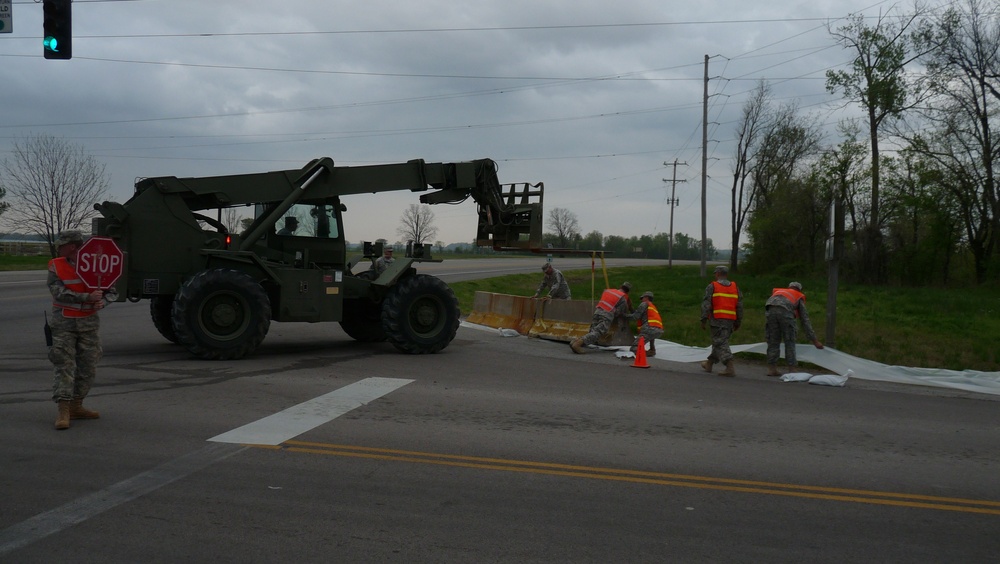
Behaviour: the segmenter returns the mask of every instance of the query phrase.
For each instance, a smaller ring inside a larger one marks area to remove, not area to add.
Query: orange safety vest
[[[59,257],[49,261],[49,270],[57,275],[68,290],[81,293],[90,293],[90,289],[78,276],[74,266],[67,259]],[[93,303],[69,303],[53,301],[53,306],[61,309],[64,317],[71,318],[81,318],[93,315],[97,311]]]
[[[712,282],[714,287],[712,298],[713,317],[717,319],[726,319],[735,320],[737,319],[738,289],[735,282],[730,282],[730,286],[723,285],[717,281]]]
[[[793,311],[796,318],[799,317],[799,312],[796,306],[799,300],[805,301],[806,296],[802,293],[792,288],[774,288],[771,296],[781,296],[787,299],[793,306]]]
[[[612,312],[617,304],[625,295],[623,291],[615,289],[607,289],[603,291],[600,301],[596,304],[598,308],[610,312]]]
[[[647,309],[647,324],[651,327],[659,328],[662,329],[663,327],[662,319],[655,305],[649,302]]]

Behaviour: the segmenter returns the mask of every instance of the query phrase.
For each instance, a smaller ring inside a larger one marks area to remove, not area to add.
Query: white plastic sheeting
[[[1000,395],[1000,372],[986,372],[970,370],[959,371],[942,369],[891,366],[856,357],[828,347],[817,349],[812,345],[801,344],[796,346],[796,355],[799,361],[809,362],[841,375],[852,371],[851,377],[860,379],[951,388],[973,392]],[[684,362],[699,362],[706,359],[711,347],[692,347],[662,340],[656,340],[656,359]],[[766,342],[747,345],[731,345],[733,353],[744,352],[766,354]]]
[[[795,347],[798,360],[814,364],[840,375],[858,379],[949,388],[978,393],[1000,395],[1000,372],[988,372],[969,370],[960,371],[941,369],[892,366],[856,357],[828,347],[820,350],[809,344],[800,344]],[[693,347],[656,339],[656,357],[647,357],[648,363],[662,360],[678,362],[700,362],[706,359],[711,347]],[[733,353],[748,352],[766,355],[766,342],[747,345],[731,345]],[[600,347],[606,350],[615,350],[620,357],[633,357],[626,347]],[[461,326],[490,331],[497,331],[496,329],[463,321]],[[501,331],[501,336],[513,336],[513,334]],[[782,344],[782,357],[785,348]]]

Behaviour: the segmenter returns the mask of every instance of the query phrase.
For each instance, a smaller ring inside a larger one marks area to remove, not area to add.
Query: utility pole
[[[709,78],[708,73],[709,55],[706,54],[704,58],[704,87],[703,110],[703,140],[702,171],[701,214],[702,227],[700,276],[704,278],[706,274],[707,234],[707,163],[708,159],[707,154],[708,132],[708,92]]]
[[[682,164],[686,166],[686,163],[678,163],[677,159],[672,163],[663,162],[664,166],[673,166],[673,176],[672,180],[663,179],[663,182],[672,182],[671,192],[671,196],[668,202],[671,206],[670,215],[668,257],[668,268],[672,268],[673,231],[673,227],[674,207],[678,206],[678,201],[675,197],[676,182],[686,182],[686,180],[677,181],[677,168],[678,164]]]
[[[839,260],[843,255],[843,248],[845,213],[843,204],[844,198],[844,192],[842,188],[831,203],[829,230],[826,249],[826,259],[828,263],[828,278],[826,324],[826,345],[832,348],[836,346],[836,324],[837,300],[839,281]]]

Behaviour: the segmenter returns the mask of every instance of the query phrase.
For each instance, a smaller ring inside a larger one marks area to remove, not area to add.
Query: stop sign
[[[123,273],[123,264],[124,254],[112,238],[94,236],[84,242],[78,251],[76,265],[77,274],[86,285],[93,289],[106,289],[112,286]]]

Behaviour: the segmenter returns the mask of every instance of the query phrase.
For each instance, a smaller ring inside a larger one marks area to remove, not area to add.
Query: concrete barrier
[[[473,311],[467,318],[467,322],[498,328],[514,329],[523,335],[559,341],[568,342],[589,332],[589,328],[593,318],[594,306],[590,301],[578,300],[540,300],[527,297],[483,292],[475,292]],[[616,320],[612,327],[611,332],[600,340],[599,344],[607,346],[631,345],[633,340],[632,331],[628,323],[623,320]]]
[[[473,311],[467,318],[468,322],[496,328],[516,329],[520,334],[527,335],[534,321],[536,300],[519,296],[476,291],[474,298]]]

